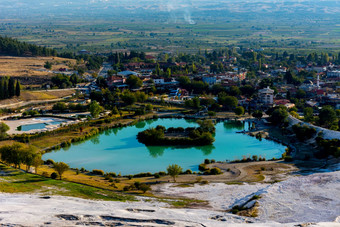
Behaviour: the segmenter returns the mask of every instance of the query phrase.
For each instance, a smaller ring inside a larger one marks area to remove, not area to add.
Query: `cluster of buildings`
[[[198,67],[195,73],[189,73],[184,75],[194,80],[204,82],[211,86],[218,84],[226,88],[233,86],[240,86],[242,81],[247,80],[253,84],[257,90],[257,94],[250,99],[242,96],[238,97],[240,105],[257,109],[261,108],[263,109],[277,105],[283,105],[290,109],[295,105],[289,101],[291,97],[300,96],[306,101],[305,105],[315,107],[326,105],[332,105],[335,109],[340,109],[340,65],[329,64],[322,66],[310,64],[304,65],[298,62],[294,71],[296,75],[302,70],[306,72],[315,72],[316,76],[306,78],[301,85],[298,86],[284,82],[274,83],[275,90],[269,87],[260,88],[258,84],[247,77],[247,71],[238,65],[236,57],[221,57],[219,60],[224,67],[230,70],[218,73],[208,73],[210,70],[210,65]],[[133,62],[124,64],[126,70],[110,76],[106,73],[111,66],[106,63],[104,72],[108,87],[121,88],[128,87],[126,81],[129,76],[134,75],[138,77],[143,81],[143,85],[142,89],[154,86],[159,90],[163,90],[168,94],[169,99],[184,100],[194,96],[192,92],[180,88],[178,79],[182,74],[171,73],[171,76],[160,76],[154,75],[156,67],[167,68],[174,66],[184,68],[190,66],[183,62],[174,63],[162,62],[155,63],[145,62]],[[261,69],[257,73],[257,78],[262,79],[267,78],[275,80],[276,77],[285,75],[288,69],[284,67],[273,67],[272,65],[262,64]],[[149,56],[150,60],[155,57]]]

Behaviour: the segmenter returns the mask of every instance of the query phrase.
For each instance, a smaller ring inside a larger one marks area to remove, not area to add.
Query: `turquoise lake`
[[[88,170],[96,169],[100,169],[106,172],[115,172],[123,175],[134,174],[144,172],[153,172],[165,171],[168,164],[177,164],[181,166],[183,170],[190,169],[194,171],[198,171],[198,165],[206,159],[214,159],[217,161],[222,161],[240,159],[244,156],[260,155],[267,159],[276,158],[280,158],[286,147],[273,141],[265,140],[260,141],[253,137],[236,132],[248,129],[248,123],[222,122],[216,124],[215,144],[209,146],[195,147],[178,147],[146,146],[138,142],[136,138],[138,132],[158,125],[162,125],[166,127],[194,127],[198,125],[192,120],[180,119],[157,119],[140,122],[133,126],[111,129],[88,140],[78,144],[73,144],[71,147],[57,151],[50,152],[43,155],[43,160],[52,159],[55,161],[62,161],[68,164],[73,168],[79,168],[83,167]]]

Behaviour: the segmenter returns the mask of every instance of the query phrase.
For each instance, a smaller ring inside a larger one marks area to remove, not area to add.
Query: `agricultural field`
[[[90,22],[80,21],[73,22],[69,21],[66,26],[57,22],[39,23],[38,29],[34,22],[27,23],[19,21],[8,24],[0,21],[0,35],[7,35],[27,42],[54,48],[60,52],[69,51],[75,52],[84,49],[94,52],[109,52],[133,50],[140,50],[148,52],[172,52],[176,53],[178,51],[195,52],[199,49],[211,49],[228,46],[229,45],[273,49],[280,51],[290,49],[291,51],[296,49],[308,51],[319,49],[334,51],[340,50],[340,41],[338,38],[340,34],[340,25],[335,21],[317,21],[309,23],[294,23],[294,21],[279,24],[265,23],[258,25],[257,20],[247,22],[237,21],[229,21],[216,23],[202,22],[195,24],[161,24],[154,22],[147,23],[126,21],[117,21],[110,23],[103,21],[94,21]]]
[[[48,61],[53,63],[51,71],[56,71],[62,68],[70,69],[71,65],[75,64],[75,60],[55,57],[20,57],[4,56],[0,56],[0,76],[21,77],[32,77],[30,76],[39,77],[49,77],[53,75],[53,73],[48,71],[44,68],[45,62]]]

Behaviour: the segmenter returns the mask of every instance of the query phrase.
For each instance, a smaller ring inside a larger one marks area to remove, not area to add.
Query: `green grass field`
[[[199,48],[203,50],[235,45],[257,48],[261,47],[281,50],[286,49],[294,50],[296,49],[308,51],[322,49],[336,52],[340,50],[340,31],[337,20],[330,18],[311,21],[298,21],[287,18],[284,22],[271,22],[264,20],[256,19],[228,21],[198,21],[195,25],[183,24],[169,24],[152,21],[137,21],[123,20],[110,23],[102,20],[84,21],[49,21],[41,22],[17,20],[11,23],[0,23],[0,35],[6,35],[24,41],[56,48],[60,51],[77,51],[83,49],[106,52],[130,50],[134,49],[149,52],[177,51],[196,52]]]

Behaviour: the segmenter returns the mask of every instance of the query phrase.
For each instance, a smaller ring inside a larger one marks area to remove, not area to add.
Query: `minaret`
[[[320,79],[318,74],[317,76],[317,87],[319,90],[320,86]]]

